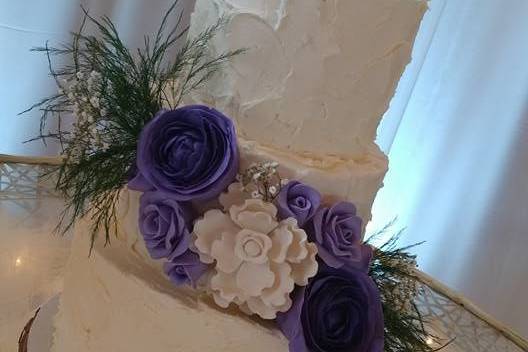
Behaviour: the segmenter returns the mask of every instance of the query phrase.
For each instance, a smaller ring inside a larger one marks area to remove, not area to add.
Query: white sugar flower
[[[295,284],[303,286],[308,283],[308,279],[316,274],[318,265],[315,258],[317,251],[316,245],[308,242],[306,233],[298,227],[295,219],[289,218],[280,222],[276,221],[277,209],[273,204],[257,199],[246,199],[236,203],[232,196],[221,198],[223,205],[231,204],[228,214],[216,209],[206,212],[203,217],[195,223],[193,235],[195,239],[193,247],[204,263],[215,263],[214,274],[210,277],[209,287],[217,304],[226,308],[231,302],[239,305],[242,310],[249,314],[256,314],[265,319],[274,319],[277,313],[287,311],[292,303],[290,296]],[[239,186],[232,186],[229,191],[235,192]]]

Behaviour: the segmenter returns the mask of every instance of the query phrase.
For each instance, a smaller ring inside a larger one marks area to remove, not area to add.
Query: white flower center
[[[262,249],[258,243],[256,241],[250,240],[244,244],[244,251],[248,256],[255,257],[259,255],[261,253]]]
[[[246,229],[242,229],[236,236],[235,243],[235,253],[241,260],[261,264],[267,262],[267,255],[272,245],[271,240],[267,235]]]

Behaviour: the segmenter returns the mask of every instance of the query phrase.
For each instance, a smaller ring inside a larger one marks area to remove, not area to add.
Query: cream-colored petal
[[[235,274],[229,274],[218,271],[215,275],[211,278],[210,285],[211,290],[218,293],[219,297],[226,301],[231,302],[236,301],[242,302],[246,300],[246,296],[238,286],[235,278]]]
[[[195,243],[197,238],[195,233],[191,233],[191,241],[189,245],[189,249],[193,252],[197,254],[198,254],[200,261],[207,264],[211,264],[214,263],[214,258],[213,258],[209,255],[202,252],[196,247]]]
[[[213,298],[216,304],[221,307],[224,308],[228,308],[231,302],[232,301],[226,300],[223,298],[221,296],[219,292],[213,292]]]
[[[244,304],[245,304],[247,297],[243,296],[245,297],[243,299],[238,297],[237,295],[232,302],[238,305],[236,306],[240,306],[239,307]]]
[[[239,213],[236,219],[236,223],[245,228],[248,229],[265,234],[270,232],[277,226],[278,222],[268,214],[263,212],[256,212],[244,211]]]
[[[308,255],[308,251],[306,247],[307,240],[307,236],[305,231],[297,226],[297,222],[294,218],[289,218],[281,222],[281,225],[285,225],[294,237],[292,243],[289,247],[287,252],[286,259],[288,262],[297,263],[301,262]]]
[[[222,193],[219,197],[219,201],[225,211],[229,211],[230,208],[234,205],[240,206],[244,204],[245,200],[251,199],[251,195],[247,192],[245,192],[242,183],[232,183],[228,188],[227,192]]]
[[[274,274],[270,269],[268,263],[262,264],[256,264],[248,262],[244,262],[240,267],[236,275],[236,285],[248,296],[257,296],[261,294],[264,289],[272,286],[274,282]]]
[[[295,283],[300,286],[304,286],[308,284],[308,279],[316,275],[318,268],[318,264],[316,259],[317,251],[317,246],[312,243],[306,243],[308,254],[304,260],[299,263],[291,263],[292,271],[292,277]]]
[[[195,237],[194,246],[198,251],[198,252],[210,257],[212,245],[214,241],[220,238],[223,232],[231,232],[236,234],[239,230],[238,226],[232,222],[229,216],[216,208],[205,213],[203,217],[195,222],[193,233]]]
[[[260,316],[261,318],[269,320],[274,319],[276,318],[277,310],[275,307],[271,307],[266,305],[262,300],[261,298],[257,297],[250,297],[248,300],[247,304],[250,311]]]
[[[236,224],[243,228],[249,229],[266,234],[272,231],[278,224],[276,220],[277,209],[273,204],[264,202],[258,199],[250,199],[245,201],[243,205],[240,206],[236,205],[232,206],[229,211],[231,218]]]
[[[270,236],[272,241],[272,247],[269,253],[269,256],[271,260],[277,263],[282,263],[286,260],[286,256],[289,248],[292,243],[294,237],[292,233],[286,226],[281,225],[276,229],[274,230]]]
[[[262,300],[266,305],[275,307],[282,306],[287,302],[287,298],[289,297],[289,293],[293,291],[294,287],[294,281],[291,276],[291,272],[292,270],[289,264],[285,263],[281,264],[272,263],[270,267],[275,276],[274,283],[272,287],[264,289],[261,295]]]
[[[216,268],[220,271],[227,273],[232,273],[236,271],[242,262],[242,259],[235,254],[235,244],[236,234],[231,232],[223,232],[221,239],[215,240],[212,245],[211,251],[211,255],[216,261]]]
[[[286,298],[286,302],[281,306],[275,308],[280,312],[286,312],[292,307],[292,303],[293,303],[289,295]]]

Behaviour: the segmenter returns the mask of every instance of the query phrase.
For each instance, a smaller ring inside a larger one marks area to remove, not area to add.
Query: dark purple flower
[[[345,270],[332,268],[324,265],[319,272],[306,287],[299,288],[295,291],[292,308],[288,312],[279,314],[277,321],[282,331],[289,340],[289,352],[382,352],[384,343],[384,326],[382,306],[378,289],[373,281],[364,270],[356,269]]]
[[[277,197],[276,202],[279,218],[284,219],[291,217],[297,220],[299,227],[302,227],[317,211],[321,203],[321,196],[319,192],[313,188],[307,185],[297,181],[291,181],[282,188]]]
[[[139,222],[139,229],[142,234],[147,248],[152,258],[157,259],[181,255],[188,250],[191,236],[189,231],[190,223],[192,219],[190,212],[186,205],[181,204],[164,193],[156,191],[143,193],[140,199]]]
[[[344,266],[357,266],[362,257],[361,231],[362,225],[362,220],[356,214],[356,208],[352,203],[346,202],[340,202],[328,208],[320,208],[306,227],[306,231],[311,241],[316,243],[318,247],[318,256],[329,266],[336,268],[340,268]]]
[[[208,270],[208,266],[200,261],[197,254],[189,250],[188,250],[183,254],[174,258],[170,257],[168,262],[164,263],[164,271],[175,285],[183,285],[187,284],[195,287],[197,280]]]
[[[135,178],[129,182],[129,188],[141,191],[149,190],[153,188],[171,195],[175,199],[180,201],[212,199],[226,189],[229,184],[233,182],[237,172],[239,159],[235,129],[232,120],[216,110],[202,105],[192,105],[169,111],[161,110],[143,129],[139,138],[137,156],[137,164],[138,172]]]

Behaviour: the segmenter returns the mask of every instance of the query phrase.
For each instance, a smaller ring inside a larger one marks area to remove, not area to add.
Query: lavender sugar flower
[[[202,105],[192,105],[169,111],[163,110],[144,127],[139,138],[137,158],[137,167],[139,171],[135,178],[129,182],[129,188],[142,191],[155,189],[168,194],[178,201],[199,200],[211,199],[219,195],[235,178],[238,167],[239,157],[235,130],[232,120],[216,110]]]

